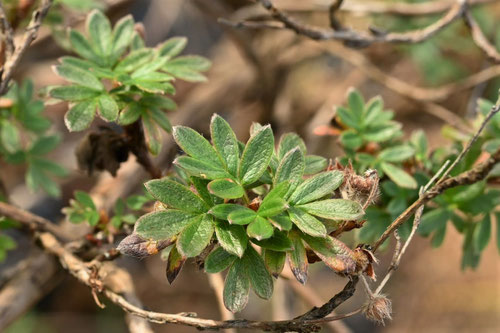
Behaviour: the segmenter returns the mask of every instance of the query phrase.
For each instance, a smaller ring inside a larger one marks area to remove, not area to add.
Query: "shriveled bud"
[[[376,277],[373,267],[372,263],[377,263],[378,261],[370,250],[367,249],[362,246],[358,246],[354,251],[354,255],[356,262],[356,271],[363,273],[370,278],[375,281]]]
[[[384,320],[387,319],[391,320],[392,308],[392,304],[391,300],[384,295],[380,294],[376,294],[369,298],[369,299],[363,306],[362,310],[366,317],[371,320],[379,324],[384,325]]]
[[[362,203],[369,201],[368,203],[371,204],[375,201],[378,196],[379,189],[378,188],[378,176],[376,170],[368,170],[362,175],[358,175],[353,168],[352,164],[350,163],[345,167],[337,161],[331,169],[343,171],[344,175],[344,183],[339,187],[343,198],[356,201]]]
[[[140,258],[144,258],[151,255],[157,254],[161,250],[172,244],[175,239],[158,241],[152,240],[147,240],[142,238],[136,234],[132,233],[121,241],[117,248],[123,254]]]

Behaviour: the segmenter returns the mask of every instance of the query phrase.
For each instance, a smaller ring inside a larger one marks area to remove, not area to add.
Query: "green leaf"
[[[273,235],[273,226],[265,219],[259,216],[258,216],[248,225],[247,230],[247,235],[258,240],[269,238]],[[233,213],[229,215],[231,216],[236,213]]]
[[[128,73],[133,71],[143,65],[147,63],[152,59],[154,55],[154,50],[146,48],[140,48],[142,49],[135,50],[129,53],[124,59],[119,62],[115,68],[116,72]]]
[[[117,119],[119,110],[118,106],[115,100],[111,96],[107,94],[102,94],[98,99],[98,108],[100,116],[104,119],[108,121],[114,121]]]
[[[271,298],[273,291],[273,282],[272,278],[265,265],[264,261],[260,255],[256,251],[253,247],[249,246],[242,260],[245,264],[248,274],[252,288],[256,294],[258,296],[264,299],[267,299]]]
[[[302,233],[302,238],[323,262],[337,273],[343,273],[352,274],[356,268],[356,262],[353,250],[351,250],[343,243],[337,239],[330,236],[322,237],[312,237]]]
[[[174,181],[163,178],[165,179],[160,179],[148,181],[145,185],[150,194],[158,200],[165,204],[170,208],[182,210],[186,212],[199,213],[203,213],[207,211],[208,207],[202,199],[186,187]]]
[[[188,81],[194,82],[206,80],[204,76],[197,72],[209,70],[211,63],[208,59],[198,56],[181,56],[167,62],[162,68],[165,71],[173,75],[178,78]]]
[[[289,181],[294,184],[301,180],[305,167],[305,158],[302,152],[298,146],[284,155],[277,169],[274,179],[274,184],[278,184],[284,181]]]
[[[228,220],[229,216],[232,212],[239,211],[246,211],[251,214],[255,217],[255,212],[252,210],[246,207],[236,204],[219,204],[214,206],[210,209],[209,213],[215,216],[216,218],[224,220]]]
[[[293,133],[287,133],[281,136],[278,148],[278,159],[281,161],[286,154],[293,149],[297,147],[299,147],[299,148],[304,155],[306,152],[306,146],[303,140],[297,134]]]
[[[475,246],[476,249],[481,252],[485,249],[489,242],[491,235],[491,219],[490,214],[487,213],[484,217],[479,223],[476,227],[474,232],[473,239]]]
[[[215,229],[216,235],[220,245],[228,252],[237,256],[241,258],[243,255],[247,247],[248,239],[244,227],[239,225],[231,225],[226,222],[221,222],[216,225]]]
[[[258,130],[249,140],[243,152],[238,171],[239,177],[242,182],[242,185],[252,184],[260,178],[267,168],[271,159],[274,147],[274,139],[272,131],[269,125],[267,125]]]
[[[151,110],[150,108],[151,116],[156,123],[164,130],[168,133],[172,132],[172,127],[170,121],[162,110],[156,108],[152,108]]]
[[[402,187],[407,188],[413,189],[417,188],[417,183],[415,179],[404,170],[390,163],[381,162],[381,167],[384,173],[386,173],[388,177],[398,185]]]
[[[341,142],[344,147],[350,149],[355,150],[359,148],[363,145],[363,138],[358,134],[351,130],[346,130],[348,131],[343,131],[340,137]]]
[[[431,246],[434,248],[440,247],[442,244],[442,243],[444,240],[446,232],[446,224],[445,224],[435,232],[432,237],[431,242]]]
[[[0,136],[1,142],[4,148],[10,153],[14,153],[21,148],[21,144],[19,132],[18,130],[12,122],[6,120],[0,121]]]
[[[353,129],[358,130],[361,128],[361,121],[360,117],[350,110],[343,107],[337,107],[336,112],[342,123],[346,125],[348,127]]]
[[[298,186],[289,199],[290,203],[299,205],[300,204],[304,204],[321,198],[331,193],[342,184],[344,177],[341,171],[336,170],[334,171],[329,171],[320,173],[306,180]]]
[[[205,179],[203,179],[196,177],[190,177],[190,180],[194,186],[198,195],[211,207],[214,205],[214,198],[209,192],[207,188],[209,181]]]
[[[125,109],[120,112],[119,118],[118,122],[122,125],[128,125],[133,123],[138,120],[141,116],[143,110],[139,104],[135,103],[130,103]]]
[[[304,285],[306,283],[308,274],[308,262],[306,250],[302,241],[299,234],[295,231],[291,231],[288,236],[293,246],[293,250],[287,252],[287,255],[290,268],[295,277],[300,283]]]
[[[327,160],[323,157],[314,155],[309,155],[305,157],[305,165],[304,174],[306,175],[310,175],[318,173],[326,169],[326,168],[328,164]]]
[[[263,254],[264,258],[265,265],[267,269],[271,274],[273,276],[277,279],[282,270],[283,270],[286,259],[286,253],[284,252],[279,252],[266,249]]]
[[[235,199],[240,198],[244,195],[245,191],[242,186],[237,183],[233,180],[229,178],[222,179],[218,179],[211,181],[208,185],[208,190],[213,194],[221,198],[226,199]]]
[[[91,72],[69,64],[62,64],[54,67],[56,74],[62,77],[68,81],[85,87],[100,91],[104,90],[104,87],[100,80],[93,74]]]
[[[103,64],[101,59],[94,51],[92,47],[86,38],[79,32],[71,28],[69,35],[69,40],[73,51],[83,58],[84,58],[101,65]]]
[[[113,63],[120,57],[132,41],[134,30],[134,21],[131,15],[127,15],[119,20],[115,25],[112,36],[112,42],[111,55],[113,58]]]
[[[96,105],[95,101],[91,100],[85,100],[77,103],[69,109],[64,118],[66,126],[69,131],[81,131],[89,127],[95,116],[96,109]]]
[[[237,171],[239,159],[239,150],[238,141],[235,134],[228,123],[221,117],[216,114],[214,114],[212,118],[210,127],[212,140],[216,151],[217,151],[225,162],[227,169],[231,175],[235,176],[237,175]]]
[[[176,142],[187,154],[194,158],[217,167],[222,168],[223,166],[215,150],[209,142],[201,135],[197,132],[190,128],[182,126],[175,126],[173,131],[173,135]]]
[[[398,145],[400,146],[395,146],[387,148],[381,151],[378,157],[380,160],[388,162],[402,162],[410,158],[415,155],[415,150],[413,147],[405,145]]]
[[[173,163],[177,165],[183,169],[191,175],[199,177],[205,179],[216,179],[229,177],[230,175],[220,166],[215,165],[211,163],[207,163],[205,160],[201,160],[194,158],[186,156],[179,156]]]
[[[227,252],[221,247],[218,247],[210,253],[205,260],[204,264],[204,268],[207,273],[217,273],[223,271],[231,265],[238,257]]]
[[[365,141],[372,142],[384,142],[401,135],[401,124],[396,123],[392,123],[388,126],[381,126],[370,128],[363,133],[363,137]]]
[[[229,222],[229,223],[233,224],[244,225],[248,224],[252,222],[256,219],[257,215],[254,211],[248,208],[244,207],[242,207],[246,209],[239,209],[235,211],[230,213],[227,218]]]
[[[350,111],[355,115],[357,119],[361,119],[363,115],[364,111],[364,100],[361,94],[355,89],[351,88],[349,92],[348,93],[348,103]]]
[[[95,50],[101,55],[106,56],[110,54],[112,49],[112,32],[110,23],[106,16],[102,12],[98,10],[93,10],[87,18],[86,24],[86,28],[89,34],[90,40],[93,45]]]
[[[83,100],[90,99],[97,97],[101,92],[92,88],[87,87],[78,85],[69,85],[67,86],[60,86],[50,89],[49,93],[51,97],[63,100],[70,101],[79,101]]]
[[[212,217],[208,215],[204,215],[201,219],[196,219],[183,229],[183,231],[181,232],[177,241],[177,246],[179,251],[183,256],[188,257],[194,257],[200,254],[206,247],[210,243],[212,236],[214,232],[214,227]]]
[[[241,311],[245,307],[248,302],[248,299],[250,287],[250,280],[245,265],[242,260],[236,260],[230,268],[225,280],[223,292],[223,298],[225,307],[230,311],[234,313]]]
[[[364,212],[361,206],[358,202],[353,201],[344,199],[326,199],[328,200],[317,201],[302,205],[296,207],[302,209],[308,213],[316,216],[334,220],[357,220],[363,216]]]
[[[258,210],[257,214],[262,217],[271,217],[279,214],[284,211],[287,207],[287,204],[285,200],[281,198],[273,198],[266,200],[267,196],[265,197]]]
[[[161,148],[161,135],[159,130],[150,115],[146,113],[147,114],[142,114],[142,121],[146,143],[148,148],[152,155],[157,155]]]
[[[290,217],[285,214],[281,214],[279,215],[273,216],[268,219],[274,227],[279,228],[277,229],[282,230],[286,231],[291,230],[292,226],[292,223]]]
[[[258,245],[263,248],[268,249],[275,251],[279,251],[284,252],[288,251],[293,250],[293,245],[286,233],[278,230],[274,230],[273,236],[267,239],[259,240],[252,240],[252,242]]]
[[[187,38],[183,37],[174,37],[167,40],[160,46],[159,51],[159,56],[172,58],[179,54],[185,47],[187,43]]]
[[[325,225],[320,221],[311,215],[300,209],[291,206],[288,210],[290,218],[295,225],[302,231],[307,234],[314,236],[321,237],[326,237],[327,231]]]
[[[170,210],[152,212],[142,216],[137,220],[134,231],[143,238],[157,240],[168,240],[174,237],[188,225],[201,218],[201,216],[177,210],[168,209]]]
[[[46,159],[38,157],[33,157],[31,160],[31,165],[43,170],[47,172],[49,172],[57,176],[62,177],[66,176],[68,173],[66,169],[60,165],[56,163]]]
[[[88,193],[81,191],[75,191],[74,195],[77,201],[81,203],[85,207],[89,208],[93,210],[97,210],[96,209],[95,205],[91,197]]]
[[[425,235],[429,235],[431,232],[439,229],[446,225],[447,221],[451,218],[451,212],[445,208],[439,208],[432,210],[423,214],[418,230],[420,234]]]

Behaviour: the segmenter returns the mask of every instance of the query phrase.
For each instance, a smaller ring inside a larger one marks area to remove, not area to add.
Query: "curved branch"
[[[483,33],[477,22],[469,11],[466,11],[464,14],[465,21],[471,32],[472,37],[475,43],[488,57],[488,58],[497,63],[500,63],[500,54],[497,50],[495,46],[491,44]]]

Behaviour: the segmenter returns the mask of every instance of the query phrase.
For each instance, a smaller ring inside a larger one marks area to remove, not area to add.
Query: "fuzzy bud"
[[[148,240],[144,239],[137,235],[138,234],[133,233],[125,238],[121,241],[117,248],[121,253],[126,255],[141,258],[156,254],[163,249],[172,244],[174,240],[168,240],[160,241]]]
[[[362,310],[365,315],[368,319],[380,324],[384,325],[384,320],[387,319],[391,320],[392,308],[392,304],[391,300],[386,297],[387,296],[380,294],[371,296],[368,301],[364,304]]]

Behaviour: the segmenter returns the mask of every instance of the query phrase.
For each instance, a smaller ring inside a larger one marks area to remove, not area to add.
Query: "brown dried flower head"
[[[391,320],[392,308],[392,304],[391,300],[384,295],[380,294],[376,294],[369,298],[369,299],[363,306],[362,310],[366,317],[371,320],[379,324],[385,325],[384,320],[387,319]]]

